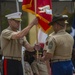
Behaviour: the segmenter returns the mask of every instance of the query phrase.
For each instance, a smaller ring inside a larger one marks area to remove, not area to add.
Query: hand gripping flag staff
[[[43,31],[46,33],[48,32],[49,29],[50,31],[51,26],[47,24],[51,21],[52,21],[52,0],[23,0],[22,6],[22,10],[26,12],[29,12],[35,15],[36,15],[36,16],[38,19],[38,25],[39,23],[38,28],[39,26],[42,30]],[[37,58],[38,56],[38,49],[37,51]],[[36,32],[37,33],[38,32],[36,27]],[[39,36],[36,34],[36,38]],[[37,39],[37,43],[38,43],[38,39]]]

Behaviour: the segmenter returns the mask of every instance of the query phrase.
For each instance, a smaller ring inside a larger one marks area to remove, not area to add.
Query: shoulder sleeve
[[[44,50],[48,49],[46,48],[47,46],[47,42],[48,44],[49,35],[46,39],[46,42],[45,42],[43,50]]]
[[[4,30],[3,29],[1,36],[2,34],[2,37],[7,39],[11,39],[12,35],[16,33],[10,30],[6,30],[8,29]]]
[[[53,37],[51,37],[46,41],[45,48],[47,51],[47,53],[51,53],[54,54],[55,49],[56,45],[55,40]]]

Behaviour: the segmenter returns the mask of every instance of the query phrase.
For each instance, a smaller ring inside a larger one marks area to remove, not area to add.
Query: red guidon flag
[[[51,27],[51,26],[47,24],[52,21],[52,0],[23,0],[22,6],[22,10],[25,11],[29,12],[36,15],[38,17],[38,21],[40,26],[43,30],[43,31],[48,32],[48,31]],[[35,3],[35,1],[36,1],[36,2]]]

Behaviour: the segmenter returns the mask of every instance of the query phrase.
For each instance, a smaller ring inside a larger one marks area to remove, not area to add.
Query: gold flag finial
[[[64,7],[64,8],[61,14],[64,14],[62,15],[66,14],[66,15],[70,14],[67,8],[68,7]]]

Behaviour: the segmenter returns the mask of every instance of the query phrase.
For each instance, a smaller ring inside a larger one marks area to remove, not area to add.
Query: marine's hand
[[[44,56],[42,57],[40,56],[36,59],[41,61],[44,62],[44,58],[43,60]]]
[[[38,23],[38,19],[36,18],[30,23],[33,25],[37,25]]]
[[[34,50],[40,50],[41,48],[42,47],[38,44],[35,44],[34,46]]]

